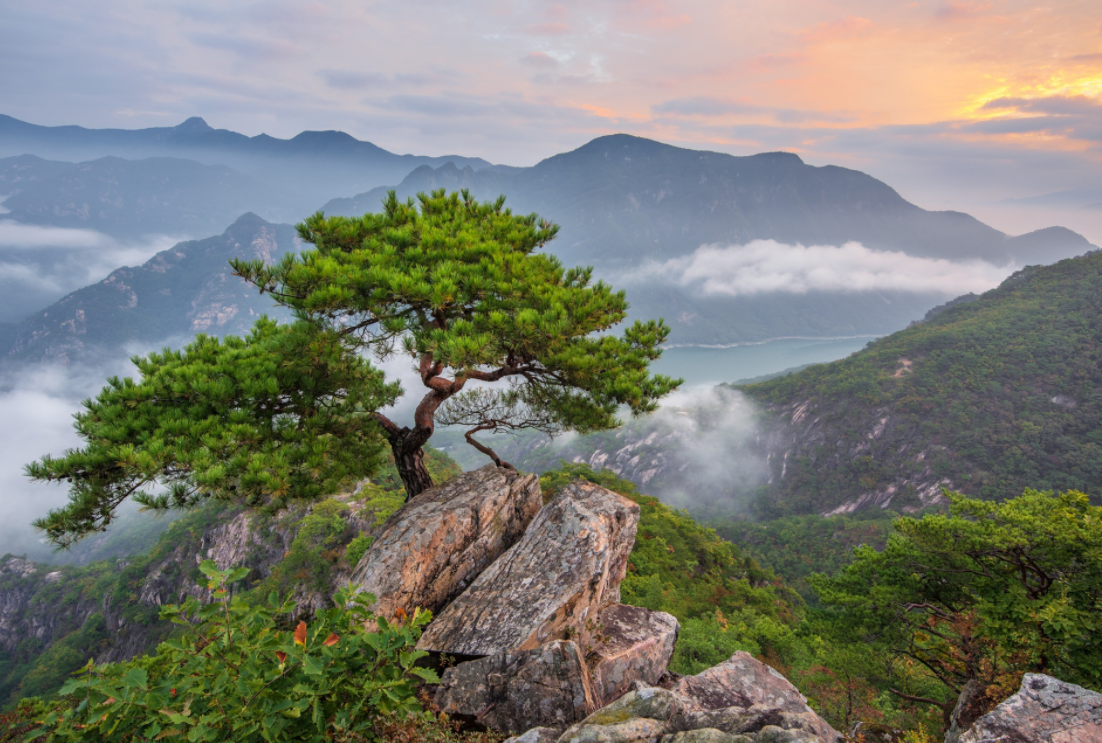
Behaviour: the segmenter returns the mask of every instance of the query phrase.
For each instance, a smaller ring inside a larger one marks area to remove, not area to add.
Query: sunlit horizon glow
[[[1046,5],[1017,0],[888,3],[871,0],[786,0],[733,3],[716,0],[610,0],[425,2],[268,0],[230,5],[207,0],[157,7],[121,0],[92,4],[61,0],[46,7],[30,4],[9,8],[0,31],[0,56],[7,71],[3,113],[40,124],[131,128],[172,125],[196,114],[218,128],[287,138],[307,129],[338,129],[396,152],[471,155],[506,164],[527,166],[604,134],[626,132],[682,146],[741,154],[780,149],[796,152],[813,164],[836,164],[868,171],[928,208],[974,208],[1055,191],[1102,187],[1102,21],[1095,1],[1062,0]],[[1069,211],[1070,226],[1102,237],[1102,211],[1080,213]]]

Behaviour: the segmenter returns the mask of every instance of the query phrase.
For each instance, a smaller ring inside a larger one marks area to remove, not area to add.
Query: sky
[[[551,2],[508,0],[366,0],[225,2],[212,0],[165,2],[56,0],[23,4],[8,0],[0,27],[0,112],[39,124],[133,128],[172,125],[196,114],[215,127],[288,138],[305,129],[339,129],[398,153],[475,155],[500,163],[526,166],[607,133],[626,132],[688,147],[741,154],[784,149],[814,164],[838,164],[870,172],[926,208],[967,210],[1011,233],[1060,222],[1102,243],[1102,17],[1096,0],[899,2],[888,0],[598,0]],[[1083,191],[1038,207],[1004,201],[1075,189]]]

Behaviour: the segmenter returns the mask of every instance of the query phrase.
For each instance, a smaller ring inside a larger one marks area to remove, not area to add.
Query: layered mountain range
[[[576,150],[551,157],[530,168],[459,168],[453,164],[418,167],[395,188],[402,198],[424,190],[466,188],[483,200],[506,194],[508,205],[517,213],[535,212],[563,226],[553,251],[568,263],[590,263],[609,268],[630,268],[645,260],[663,260],[688,253],[704,244],[743,244],[760,239],[802,245],[841,245],[853,240],[875,250],[901,251],[913,256],[1026,264],[1047,263],[1084,252],[1092,246],[1085,238],[1059,226],[1016,236],[1007,235],[966,214],[952,211],[927,211],[905,200],[890,186],[862,172],[836,166],[813,167],[791,152],[773,152],[743,157],[680,148],[637,137],[621,134],[600,137]],[[354,216],[379,209],[386,186],[346,199],[334,199],[323,206],[326,213]]]
[[[83,161],[112,157],[131,159],[160,158],[188,159],[202,164],[226,166],[259,181],[295,207],[298,213],[288,221],[297,220],[331,198],[397,182],[419,165],[439,166],[450,162],[463,167],[482,168],[490,164],[479,158],[455,156],[432,157],[396,154],[338,131],[307,131],[287,141],[263,134],[251,137],[233,131],[212,128],[200,117],[191,118],[177,126],[136,130],[92,129],[76,126],[45,127],[0,115],[0,157],[33,154],[44,158],[73,161]],[[262,211],[256,204],[249,210]]]
[[[200,332],[217,335],[245,334],[259,315],[280,313],[272,301],[233,275],[228,260],[235,257],[271,262],[300,246],[293,228],[287,225],[273,225],[250,213],[240,217],[219,236],[182,243],[159,253],[141,266],[119,268],[101,281],[67,295],[62,300],[16,324],[8,325],[0,339],[0,355],[7,363],[45,361],[65,363],[91,361],[103,355],[157,347],[168,342],[178,346]]]
[[[403,197],[438,188],[468,189],[484,200],[504,195],[514,212],[536,212],[562,226],[559,236],[547,248],[568,264],[594,265],[598,275],[627,290],[634,317],[664,317],[672,327],[671,344],[736,344],[782,337],[809,338],[882,335],[897,330],[960,291],[935,280],[908,280],[915,260],[951,282],[953,272],[983,266],[989,276],[1004,276],[1020,265],[1049,263],[1093,248],[1082,236],[1058,226],[1012,237],[961,213],[928,211],[906,201],[891,187],[863,173],[834,166],[814,167],[790,153],[767,153],[746,157],[684,149],[625,135],[601,137],[576,150],[551,157],[530,168],[497,167],[476,158],[399,156],[337,132],[307,132],[288,141],[215,130],[196,118],[175,127],[131,131],[35,126],[0,116],[0,153],[19,153],[0,161],[0,189],[7,191],[5,224],[91,229],[124,241],[152,234],[202,236],[216,234],[247,210],[273,222],[295,222],[320,206],[329,214],[357,215],[377,209],[390,187]],[[831,286],[786,275],[804,261],[803,246],[822,246],[818,260],[838,277]],[[23,276],[49,254],[18,249],[16,277]],[[42,155],[99,158],[77,164],[45,160]],[[45,289],[23,290],[8,294],[56,299]],[[733,278],[751,275],[761,280],[752,287],[732,285]],[[352,197],[331,198],[359,186],[374,186]],[[746,270],[712,263],[749,260]],[[225,271],[219,261],[207,266],[211,278]],[[874,275],[863,283],[846,281],[860,272]],[[725,253],[751,244],[754,255]],[[177,311],[149,303],[146,312]],[[25,306],[24,316],[43,306]]]

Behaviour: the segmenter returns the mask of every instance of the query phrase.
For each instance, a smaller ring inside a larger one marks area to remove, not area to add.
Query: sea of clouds
[[[787,244],[771,240],[755,240],[742,245],[703,245],[688,255],[660,262],[652,261],[623,277],[626,283],[661,281],[698,289],[707,295],[749,296],[773,293],[806,294],[813,291],[832,292],[895,291],[919,293],[942,293],[953,296],[992,289],[1018,268],[1012,263],[997,265],[980,260],[955,261],[913,256],[903,252],[874,250],[853,241],[840,246]]]
[[[0,305],[0,322],[15,322],[47,306],[72,291],[105,278],[110,272],[122,266],[140,265],[157,253],[179,242],[179,236],[153,235],[134,242],[122,242],[94,230],[30,225],[0,218],[0,295],[4,298]]]

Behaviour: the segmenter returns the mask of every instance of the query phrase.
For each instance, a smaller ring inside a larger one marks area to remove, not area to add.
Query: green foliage
[[[922,668],[926,676],[941,683],[940,700],[948,707],[967,684],[978,685],[989,705],[1000,701],[1015,688],[1023,672],[1042,672],[1098,690],[1102,684],[1102,508],[1091,506],[1086,496],[1076,492],[1057,494],[1027,490],[1022,496],[999,504],[949,493],[950,513],[899,519],[883,551],[861,546],[855,553],[855,561],[835,577],[816,576],[811,581],[824,604],[832,608],[839,631],[860,639],[872,648]]]
[[[1026,489],[1079,490],[1097,496],[1102,490],[1102,322],[1102,253],[1093,253],[1048,266],[1026,268],[974,301],[951,306],[927,320],[876,341],[849,358],[743,388],[747,394],[777,409],[807,402],[806,420],[814,420],[824,443],[803,448],[787,461],[787,475],[769,488],[758,505],[761,514],[771,517],[794,513],[820,513],[888,483],[917,478],[948,478],[954,486],[974,496],[995,499]],[[913,493],[900,492],[892,506],[918,505]],[[878,437],[870,438],[869,431],[884,417],[888,426]]]
[[[301,238],[316,247],[267,266],[261,261],[233,261],[236,272],[299,314],[340,329],[345,340],[385,357],[400,349],[417,360],[427,393],[409,430],[384,422],[396,450],[417,449],[433,434],[435,409],[448,399],[447,422],[468,427],[474,432],[534,427],[546,431],[575,430],[584,432],[616,427],[619,407],[626,406],[636,415],[655,410],[658,399],[677,386],[677,381],[647,372],[669,332],[663,321],[635,322],[618,336],[605,332],[625,319],[628,306],[624,294],[593,278],[591,268],[564,268],[555,257],[537,252],[555,236],[558,227],[533,215],[519,216],[504,208],[504,196],[491,203],[479,203],[466,192],[447,194],[442,189],[401,203],[391,191],[380,213],[355,218],[314,215],[298,227]],[[504,389],[463,390],[467,381],[496,382],[505,379],[512,383]]]
[[[359,534],[347,546],[345,552],[345,557],[348,564],[354,566],[358,564],[360,560],[374,542],[374,537],[366,534]]]
[[[118,741],[175,737],[193,741],[329,741],[372,732],[380,714],[420,712],[414,688],[418,681],[438,682],[435,672],[414,665],[425,653],[414,648],[422,627],[432,616],[418,611],[404,623],[392,624],[368,611],[375,598],[348,590],[338,593],[332,609],[320,611],[312,623],[300,622],[293,632],[280,630],[279,618],[293,610],[293,603],[270,596],[267,605],[252,606],[231,597],[228,586],[248,574],[244,568],[219,571],[210,560],[199,566],[217,600],[204,606],[193,598],[180,606],[165,606],[161,614],[187,630],[181,638],[164,643],[156,656],[140,658],[126,664],[89,665],[59,692],[75,701],[48,714],[42,722],[52,741]],[[378,631],[366,631],[366,624],[373,623]]]
[[[816,515],[793,516],[765,521],[746,521],[716,520],[707,522],[722,537],[738,545],[741,550],[781,577],[787,586],[797,591],[810,604],[817,604],[818,598],[808,582],[810,576],[817,573],[832,575],[852,562],[854,548],[865,545],[882,550],[898,513],[875,510],[848,516],[821,517]]]
[[[199,551],[203,536],[219,518],[233,518],[234,510],[227,512],[211,504],[188,513],[170,524],[155,545],[146,554],[133,556],[124,561],[113,558],[83,566],[49,566],[39,564],[35,573],[24,578],[12,573],[0,575],[0,591],[15,593],[27,591],[33,594],[22,616],[12,613],[8,619],[24,626],[36,626],[44,615],[52,619],[52,644],[46,645],[34,636],[24,637],[13,652],[0,653],[0,707],[13,705],[19,698],[53,693],[68,676],[101,651],[108,639],[103,612],[108,609],[125,623],[132,640],[149,649],[168,634],[170,625],[157,622],[157,608],[140,605],[131,598],[139,593],[151,565],[163,565],[162,579],[187,581],[187,566],[170,559],[176,551],[191,555]],[[49,583],[44,577],[51,572],[60,573],[60,579]],[[6,562],[11,556],[6,555],[0,561]]]
[[[583,464],[562,462],[559,468],[541,474],[541,486],[547,499],[574,479],[584,479],[624,495],[639,504],[641,512],[638,532],[621,590],[622,602],[672,614],[683,624],[671,669],[681,673],[695,673],[728,658],[735,649],[753,650],[756,654],[768,653],[793,662],[806,652],[794,632],[803,608],[798,595],[786,589],[752,559],[741,556],[736,546],[719,538],[714,531],[697,525],[687,513],[671,509],[652,497],[640,494],[634,485],[606,469],[598,472]]]
[[[246,339],[199,337],[182,351],[168,350],[133,359],[142,376],[141,380],[111,378],[96,400],[86,402],[74,425],[87,446],[56,458],[47,456],[26,468],[33,479],[71,482],[70,504],[35,522],[52,542],[63,547],[91,532],[106,529],[119,505],[129,497],[151,509],[194,506],[206,499],[243,499],[247,504],[280,506],[292,499],[312,499],[334,491],[343,479],[366,475],[378,465],[382,442],[376,421],[366,413],[394,400],[399,387],[382,383],[382,375],[342,345],[339,335],[303,322],[282,326],[263,318]],[[158,483],[168,492],[155,496],[144,489]]]
[[[178,555],[192,555],[204,551],[203,540],[213,527],[231,520],[240,513],[240,507],[213,502],[185,512],[166,525],[159,540],[144,554],[95,562],[83,567],[38,565],[35,573],[23,579],[12,573],[0,574],[0,591],[34,593],[24,615],[8,615],[12,621],[34,626],[46,614],[53,620],[52,643],[46,644],[34,637],[26,637],[13,652],[0,652],[0,708],[12,705],[22,697],[51,694],[75,671],[101,651],[108,636],[101,632],[104,606],[124,621],[129,643],[143,650],[151,650],[171,632],[172,624],[158,620],[157,607],[140,605],[133,600],[154,567],[167,586],[189,586],[200,574],[195,566],[179,560]],[[309,508],[293,508],[277,514],[254,510],[251,524],[257,535],[283,533],[291,536],[290,548],[281,561],[268,568],[250,552],[243,565],[254,569],[239,585],[243,599],[263,604],[271,590],[285,596],[307,588],[320,598],[328,598],[333,572],[340,564],[355,565],[372,541],[370,534],[357,535],[345,525],[347,503],[332,497]],[[393,464],[387,465],[351,499],[360,503],[358,516],[379,527],[406,499]],[[437,481],[445,482],[460,471],[447,455],[426,446],[426,460]],[[44,580],[46,573],[59,571],[62,579],[51,583]],[[115,534],[126,522],[115,522],[109,534]],[[0,564],[13,557],[6,554]],[[117,536],[125,542],[126,533]]]

